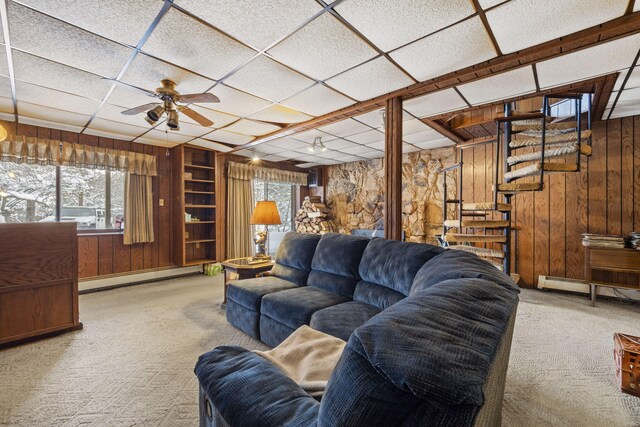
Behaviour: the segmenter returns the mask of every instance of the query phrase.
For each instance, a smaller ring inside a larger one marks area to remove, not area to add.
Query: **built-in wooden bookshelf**
[[[183,266],[197,265],[216,261],[216,227],[215,152],[202,148],[184,145],[175,150],[174,163],[175,170],[174,179],[175,193],[177,198],[176,205],[180,207],[175,222],[174,239],[177,244],[176,251],[176,263]]]

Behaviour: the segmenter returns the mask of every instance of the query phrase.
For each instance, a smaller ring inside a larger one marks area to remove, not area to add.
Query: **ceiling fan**
[[[167,114],[167,126],[170,130],[179,131],[179,112],[184,114],[199,124],[206,127],[212,126],[214,122],[190,108],[185,104],[198,103],[216,103],[221,101],[216,95],[209,93],[180,94],[176,89],[176,83],[169,79],[165,79],[161,80],[161,86],[152,91],[135,86],[115,79],[105,78],[105,79],[121,85],[141,91],[152,97],[158,98],[161,102],[153,102],[120,112],[125,115],[135,115],[146,111],[146,115],[144,119],[153,126],[159,121],[163,114]]]

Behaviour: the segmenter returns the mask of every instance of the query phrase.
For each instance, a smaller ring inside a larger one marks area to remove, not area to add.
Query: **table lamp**
[[[256,232],[254,236],[254,241],[257,247],[256,258],[268,258],[265,246],[267,239],[267,225],[277,225],[281,224],[281,221],[275,201],[257,201],[250,220],[250,225],[265,225],[265,229]]]

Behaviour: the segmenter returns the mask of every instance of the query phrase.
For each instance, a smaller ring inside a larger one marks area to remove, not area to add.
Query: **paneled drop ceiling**
[[[629,0],[571,0],[556,2],[544,0],[393,0],[339,0],[335,1],[305,0],[111,0],[107,2],[87,0],[7,0],[0,3],[0,12],[9,24],[0,35],[0,119],[9,120],[162,146],[189,143],[226,152],[292,123],[301,123],[368,99],[609,21],[625,14]],[[404,101],[403,152],[447,146],[454,143],[427,125],[423,119],[615,72],[620,74],[603,118],[640,114],[640,69],[635,60],[640,44],[639,34],[446,89]],[[268,141],[238,155],[261,154],[265,160],[296,160],[302,168],[383,157],[384,141],[382,118],[378,110],[338,122]],[[190,106],[215,124],[204,128],[182,114],[180,131],[166,133],[164,121],[152,127],[143,120],[144,114],[125,116],[122,111],[154,100],[142,93],[102,79],[115,79],[153,91],[164,77],[175,80],[181,93],[210,91],[221,99],[221,103]],[[316,136],[321,137],[327,151],[308,151]]]

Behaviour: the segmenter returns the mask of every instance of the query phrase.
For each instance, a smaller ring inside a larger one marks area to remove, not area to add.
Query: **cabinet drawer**
[[[640,251],[633,249],[617,249],[595,248],[589,250],[589,264],[592,268],[597,267],[603,267],[609,269],[640,269]]]

